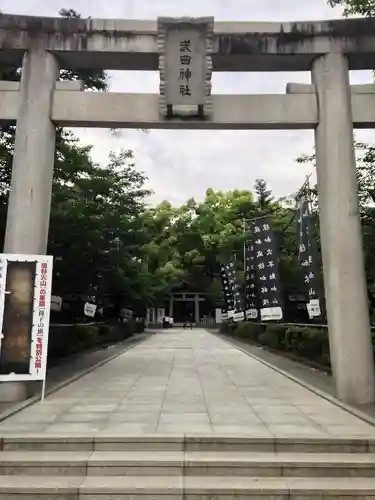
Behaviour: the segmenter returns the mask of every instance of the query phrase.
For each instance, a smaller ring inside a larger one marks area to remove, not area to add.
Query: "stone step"
[[[186,452],[185,457],[184,475],[189,476],[228,476],[289,477],[375,477],[375,454],[333,453],[319,453],[275,452],[271,453],[225,452]]]
[[[49,435],[43,434],[6,435],[1,438],[0,446],[3,451],[25,451],[29,450],[38,451],[141,451],[145,450],[154,451],[218,451],[239,452],[243,451],[260,452],[275,452],[332,453],[360,453],[375,452],[375,439],[359,438],[337,438],[333,437],[321,438],[255,438],[244,436],[232,436],[209,435],[202,436],[178,435],[179,436],[158,434],[137,436],[106,434],[99,434],[95,436]]]
[[[19,477],[5,476],[0,483],[0,498],[16,500],[44,500],[48,499],[59,500],[77,499],[96,500],[123,500],[133,497],[139,500],[148,500],[152,498],[175,500],[186,498],[190,500],[198,500],[204,497],[213,500],[238,497],[268,500],[291,500],[356,499],[361,498],[368,500],[375,498],[375,478],[320,478],[318,482],[315,478],[297,478],[239,477],[185,477],[121,476],[115,477],[101,476],[84,478],[74,477],[48,477],[44,478],[27,476]]]
[[[375,477],[375,454],[357,454],[351,453],[343,454],[293,453],[225,452],[204,452],[126,451],[64,452],[2,451],[0,455],[0,474],[2,478],[7,475],[32,476],[168,476],[202,476],[275,477]]]

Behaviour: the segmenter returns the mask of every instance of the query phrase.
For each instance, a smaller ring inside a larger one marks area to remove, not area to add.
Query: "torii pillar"
[[[9,198],[4,249],[4,253],[21,254],[46,254],[47,248],[55,148],[55,136],[56,128],[51,119],[52,100],[59,72],[59,67],[55,57],[42,49],[36,48],[25,53],[23,61],[20,90],[20,103],[19,114],[16,127],[16,134],[10,193]],[[0,401],[13,401],[26,399],[33,390],[33,384],[21,382],[9,382],[1,384]]]
[[[354,148],[353,123],[348,65],[345,55],[338,53],[330,53],[316,59],[312,66],[312,79],[317,95],[319,123],[315,131],[317,177],[318,181],[321,241],[332,369],[336,385],[336,394],[339,399],[348,403],[363,404],[373,402],[375,397],[374,363],[369,316],[361,225],[358,203],[355,153]]]

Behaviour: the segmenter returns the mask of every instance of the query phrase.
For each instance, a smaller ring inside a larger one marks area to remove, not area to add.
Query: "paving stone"
[[[49,435],[64,432],[94,436],[99,432],[133,433],[138,435],[150,433],[183,434],[192,432],[216,435],[222,433],[282,437],[375,437],[375,428],[362,422],[342,409],[323,399],[218,338],[200,329],[186,331],[172,330],[155,335],[87,375],[48,397],[43,405],[38,403],[0,424],[0,434],[35,432],[45,432]]]
[[[97,425],[92,425],[85,423],[70,423],[62,422],[57,424],[52,425],[45,428],[45,432],[48,434],[55,434],[59,435],[62,431],[74,435],[74,434],[78,435],[80,434],[85,435],[89,434],[93,435],[100,430],[101,426]]]
[[[242,412],[238,413],[229,412],[221,413],[214,412],[210,412],[210,420],[213,425],[234,425],[239,424],[244,425],[242,424],[262,425],[262,421],[258,416],[250,411],[246,413]]]
[[[165,413],[163,412],[160,414],[159,425],[164,424],[173,424],[175,423],[180,424],[184,424],[186,423],[191,424],[210,424],[210,416],[206,413],[186,413],[188,412],[180,413]]]
[[[320,429],[314,426],[295,424],[286,424],[274,425],[272,424],[267,426],[269,430],[275,437],[292,436],[297,438],[302,436],[307,437],[323,437],[329,435],[324,429]]]
[[[107,413],[114,412],[118,406],[116,403],[114,404],[92,405],[84,405],[72,407],[70,411],[73,413]]]
[[[146,413],[129,412],[123,411],[125,412],[118,413],[120,412],[112,413],[109,419],[109,423],[117,423],[115,422],[122,423],[154,423],[156,424],[160,416],[160,412]]]
[[[179,433],[183,434],[188,433],[195,433],[199,434],[204,433],[212,433],[213,431],[212,426],[207,423],[188,423],[190,422],[182,423],[175,422],[171,423],[162,423],[157,426],[157,431],[161,433]]]

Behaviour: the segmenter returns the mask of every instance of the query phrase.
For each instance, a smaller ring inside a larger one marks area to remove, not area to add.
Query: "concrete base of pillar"
[[[36,394],[38,390],[37,386],[39,384],[32,382],[2,382],[0,385],[0,403],[15,403],[24,401],[29,398]]]

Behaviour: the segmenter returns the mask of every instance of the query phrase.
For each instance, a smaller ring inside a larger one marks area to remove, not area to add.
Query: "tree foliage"
[[[344,16],[355,15],[359,15],[369,17],[374,16],[375,12],[375,0],[328,0],[328,4],[332,7],[338,6],[342,6],[344,9]]]
[[[226,192],[207,190],[205,198],[201,203],[191,199],[179,207],[173,207],[166,201],[145,212],[145,225],[151,241],[147,246],[149,257],[149,270],[154,272],[167,266],[173,272],[170,276],[175,278],[171,282],[171,286],[179,282],[182,278],[193,283],[199,288],[207,293],[213,305],[220,305],[222,299],[220,275],[220,264],[235,258],[239,281],[243,285],[243,272],[244,266],[243,255],[244,241],[251,232],[251,221],[260,216],[268,215],[273,222],[280,248],[280,265],[286,293],[294,292],[301,288],[297,258],[296,226],[295,211],[275,201],[264,179],[258,179],[254,187],[254,194],[247,190],[237,190]]]

